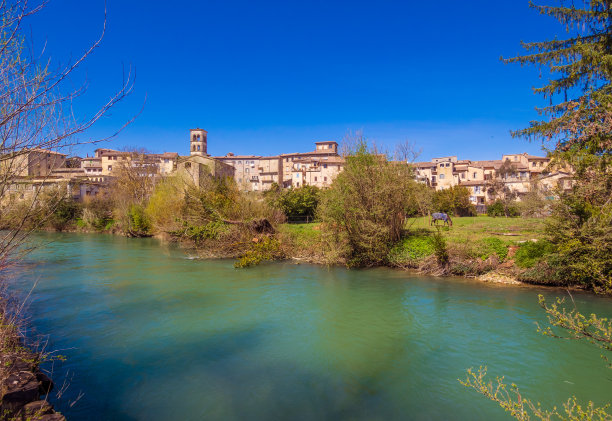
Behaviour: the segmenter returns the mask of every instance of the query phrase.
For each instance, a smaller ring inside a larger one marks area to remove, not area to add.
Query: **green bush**
[[[277,239],[270,237],[266,237],[256,242],[252,242],[248,250],[234,263],[234,268],[244,268],[257,265],[263,261],[276,259],[282,257],[281,247],[279,242]]]
[[[524,268],[531,268],[545,256],[554,252],[555,247],[549,241],[543,240],[535,242],[528,242],[521,244],[515,255],[515,259],[517,266]]]
[[[54,207],[53,212],[49,220],[50,223],[54,229],[61,231],[69,227],[71,224],[76,222],[77,217],[81,214],[82,208],[77,202],[69,198],[63,198],[58,201]]]
[[[411,266],[417,265],[420,260],[435,253],[433,242],[431,237],[423,236],[411,236],[404,239],[391,249],[389,256],[389,262],[392,264],[401,266],[407,264]]]
[[[192,225],[185,221],[183,221],[183,229],[171,232],[172,235],[178,236],[182,236],[199,244],[206,239],[218,239],[221,233],[227,231],[227,224],[221,221],[212,221],[206,224],[198,226]]]
[[[129,223],[129,227],[128,234],[135,236],[145,236],[150,234],[151,224],[147,216],[143,207],[135,204],[130,206],[128,217]]]
[[[476,216],[476,211],[475,207],[470,200],[470,190],[464,186],[457,185],[450,188],[436,191],[433,193],[432,206],[434,212],[442,212],[461,217],[468,216]]]
[[[498,199],[492,204],[487,207],[487,215],[491,217],[496,217],[500,216],[509,217],[516,217],[520,216],[520,210],[518,204],[514,202],[505,202]]]
[[[508,250],[507,246],[503,241],[498,238],[491,237],[489,238],[485,238],[479,241],[478,246],[478,251],[479,257],[483,260],[485,260],[491,256],[496,255],[500,261],[504,261],[508,254]]]
[[[277,188],[265,193],[266,198],[270,206],[280,210],[288,217],[314,217],[319,201],[320,189],[315,186],[306,185],[300,188],[293,188],[282,191]]]
[[[449,259],[449,255],[446,240],[442,234],[439,227],[432,237],[432,244],[434,249],[434,253],[438,262],[443,265],[448,263]]]

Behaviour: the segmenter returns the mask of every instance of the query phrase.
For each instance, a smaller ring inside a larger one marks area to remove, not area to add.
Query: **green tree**
[[[434,212],[442,212],[449,213],[456,216],[471,216],[476,214],[475,207],[470,200],[470,191],[467,187],[458,185],[445,189],[436,191],[433,196],[432,207]]]
[[[347,148],[345,169],[335,178],[330,189],[323,192],[318,210],[318,216],[322,222],[321,229],[323,240],[327,246],[326,255],[331,262],[343,261],[349,266],[369,266],[385,263],[388,257],[390,248],[400,239],[411,197],[416,184],[414,180],[411,168],[405,161],[391,161],[383,154],[378,153],[375,148],[369,148],[365,139],[359,134]]]
[[[522,44],[529,54],[504,60],[508,63],[532,64],[549,69],[552,76],[548,83],[534,90],[551,101],[549,106],[537,110],[543,119],[531,122],[529,127],[512,133],[515,136],[554,142],[554,164],[559,165],[572,165],[577,171],[572,189],[556,191],[559,200],[552,205],[552,216],[548,230],[550,240],[556,245],[557,250],[549,259],[540,272],[560,284],[579,284],[599,292],[612,293],[612,264],[609,258],[612,248],[612,172],[610,165],[612,146],[612,89],[610,82],[612,71],[612,0],[591,0],[578,7],[573,3],[567,5],[562,1],[559,6],[530,5],[542,14],[552,16],[565,26],[569,35],[567,39]]]
[[[541,14],[553,17],[566,27],[569,38],[522,44],[528,54],[504,60],[507,63],[531,64],[548,68],[553,76],[547,84],[533,90],[551,101],[549,106],[537,109],[539,113],[544,119],[530,122],[530,127],[512,132],[514,136],[525,137],[531,140],[554,140],[556,152],[568,152],[573,155],[586,153],[595,155],[608,154],[612,151],[612,90],[610,83],[612,72],[612,29],[611,0],[592,0],[583,2],[583,7],[576,7],[574,2],[561,1],[559,6],[541,6],[530,2],[530,6]],[[563,99],[555,104],[552,98],[563,94]]]
[[[292,188],[284,191],[272,189],[266,196],[269,204],[273,207],[279,209],[288,217],[313,218],[316,212],[319,201],[320,189],[315,186],[308,185],[298,188]]]

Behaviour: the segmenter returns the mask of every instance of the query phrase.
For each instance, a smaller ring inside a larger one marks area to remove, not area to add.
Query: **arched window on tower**
[[[200,141],[200,134],[197,135],[197,140]]]
[[[193,137],[193,141],[196,141],[196,136],[194,133]]]
[[[197,145],[197,151],[200,151],[200,145]]]
[[[195,151],[196,149],[195,145],[192,146],[192,151]]]

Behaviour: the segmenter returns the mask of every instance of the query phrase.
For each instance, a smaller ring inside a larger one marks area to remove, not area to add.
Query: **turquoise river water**
[[[153,239],[138,240],[102,235],[53,234],[36,236],[35,241],[49,243],[28,256],[22,265],[23,275],[11,286],[18,295],[30,294],[28,311],[33,334],[49,335],[47,348],[66,356],[66,361],[46,365],[63,394],[58,398],[54,392],[51,401],[72,420],[502,420],[510,418],[493,403],[459,384],[467,368],[488,365],[491,376],[500,375],[520,386],[524,394],[547,405],[560,404],[572,395],[601,404],[612,401],[612,370],[607,370],[596,349],[584,343],[551,339],[538,334],[534,323],[546,320],[536,301],[538,292],[552,298],[565,293],[560,290],[487,285],[468,279],[436,279],[388,269],[356,270],[276,262],[238,271],[230,260],[195,260],[176,247],[166,246]],[[574,299],[579,310],[612,317],[612,300],[576,292]]]

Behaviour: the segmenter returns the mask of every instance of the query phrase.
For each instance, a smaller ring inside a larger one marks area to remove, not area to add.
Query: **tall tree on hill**
[[[567,158],[586,154],[600,156],[612,153],[612,88],[610,84],[612,73],[612,0],[597,0],[583,1],[582,7],[576,7],[575,3],[561,0],[558,6],[541,6],[530,2],[529,6],[535,9],[541,14],[556,18],[563,25],[570,36],[564,40],[554,39],[549,41],[522,43],[528,54],[503,60],[504,62],[525,64],[548,68],[553,76],[546,85],[533,90],[551,101],[549,106],[537,110],[544,119],[530,122],[530,127],[512,132],[514,137],[524,137],[530,140],[542,139],[555,142],[555,151]],[[560,102],[554,103],[553,98],[562,97]]]
[[[559,0],[556,6],[529,5],[541,14],[554,17],[564,26],[569,35],[567,39],[522,44],[529,54],[508,59],[504,62],[535,65],[548,68],[552,75],[547,84],[534,90],[550,100],[550,105],[538,110],[543,119],[531,122],[529,127],[513,132],[514,136],[555,142],[553,155],[558,163],[570,163],[577,171],[572,191],[558,191],[559,200],[552,205],[553,212],[548,229],[549,238],[557,247],[557,253],[533,273],[538,276],[526,280],[579,285],[599,292],[612,293],[612,262],[609,258],[612,252],[612,87],[610,83],[612,78],[612,0],[569,1]]]

